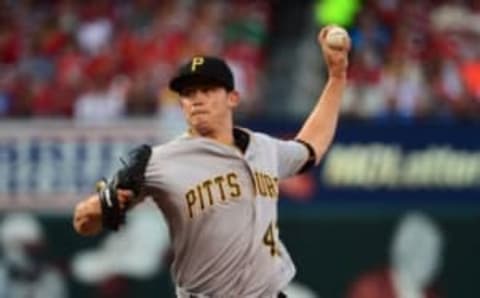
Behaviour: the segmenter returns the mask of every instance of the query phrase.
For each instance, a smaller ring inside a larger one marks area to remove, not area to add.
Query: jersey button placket
[[[256,182],[253,170],[248,160],[242,154],[241,158],[247,171],[247,173],[250,179],[252,190],[251,194],[253,196],[251,200],[252,212],[252,222],[253,220],[252,226],[251,239],[250,243],[251,243],[250,249],[249,256],[253,256],[255,246],[254,246],[256,234],[255,232],[257,228],[258,222],[257,199],[257,192]],[[247,266],[250,268],[253,266],[252,261],[249,261]],[[246,274],[248,271],[246,269]]]

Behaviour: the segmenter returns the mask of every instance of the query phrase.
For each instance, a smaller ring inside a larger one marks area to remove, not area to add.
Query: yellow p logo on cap
[[[204,62],[204,58],[202,57],[195,57],[192,59],[191,68],[192,72],[194,72],[195,71],[197,66],[202,65]]]

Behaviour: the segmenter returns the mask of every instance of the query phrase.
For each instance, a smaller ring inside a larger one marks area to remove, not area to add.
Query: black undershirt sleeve
[[[295,139],[295,141],[300,143],[306,147],[308,151],[309,155],[308,159],[300,169],[297,174],[300,174],[305,172],[312,168],[315,164],[316,160],[316,155],[314,150],[312,146],[308,143],[307,142],[300,139]]]

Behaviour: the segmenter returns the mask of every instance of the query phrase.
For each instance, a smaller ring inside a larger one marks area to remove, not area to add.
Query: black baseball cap
[[[232,71],[225,61],[219,58],[207,56],[195,56],[190,59],[183,65],[179,69],[177,73],[170,82],[169,86],[173,91],[180,92],[185,88],[193,84],[204,83],[214,83],[219,85],[225,87],[227,91],[232,91],[234,88],[234,81]]]

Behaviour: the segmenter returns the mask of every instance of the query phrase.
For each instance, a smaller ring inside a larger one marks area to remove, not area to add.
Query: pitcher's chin
[[[206,121],[195,121],[195,123],[192,123],[192,126],[196,133],[201,136],[208,136],[213,135],[214,130],[212,126]]]

